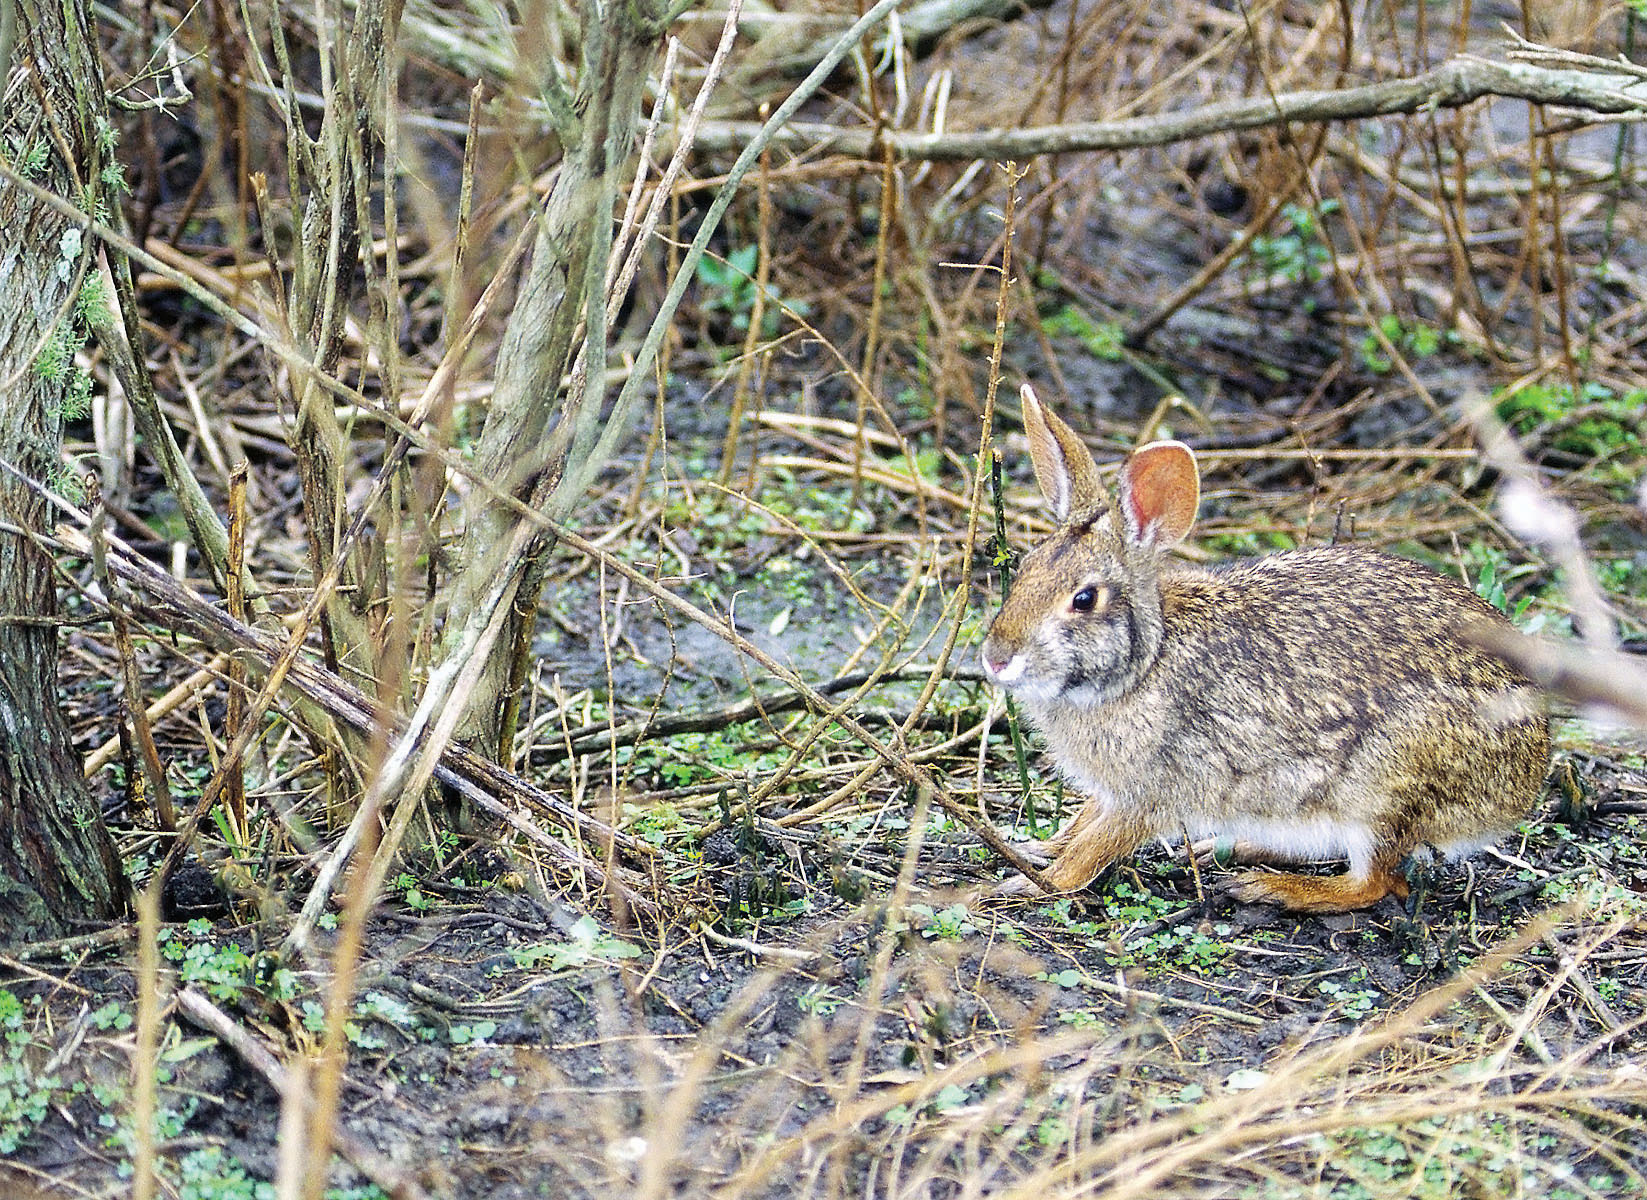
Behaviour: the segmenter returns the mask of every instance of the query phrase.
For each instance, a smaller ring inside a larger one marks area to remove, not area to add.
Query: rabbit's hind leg
[[[1250,903],[1272,903],[1292,911],[1315,913],[1337,913],[1368,907],[1389,895],[1405,899],[1409,887],[1402,875],[1390,863],[1373,863],[1365,872],[1323,876],[1257,871],[1245,873],[1239,877],[1232,890],[1240,900]]]

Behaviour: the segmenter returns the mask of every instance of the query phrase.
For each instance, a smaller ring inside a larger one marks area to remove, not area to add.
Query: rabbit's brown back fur
[[[1349,858],[1348,876],[1251,875],[1242,893],[1306,910],[1357,907],[1404,888],[1395,871],[1403,856],[1425,844],[1456,853],[1480,847],[1513,827],[1535,800],[1549,761],[1548,723],[1528,681],[1463,638],[1467,624],[1504,619],[1461,584],[1407,560],[1347,545],[1295,551],[1204,569],[1172,563],[1131,518],[1125,487],[1120,502],[1075,514],[1029,556],[985,643],[985,664],[1017,697],[1063,774],[1092,798],[1060,840],[1047,877],[1059,888],[1076,888],[1152,835],[1236,836],[1251,850],[1275,859]],[[1092,608],[1079,612],[1071,597],[1091,590]]]

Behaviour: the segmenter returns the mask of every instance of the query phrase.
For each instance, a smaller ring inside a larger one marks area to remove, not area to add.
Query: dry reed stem
[[[157,1073],[159,1062],[160,1014],[159,945],[160,880],[158,876],[136,897],[138,958],[136,984],[137,1002],[135,1047],[132,1056],[133,1092],[133,1200],[153,1200],[157,1189],[156,1157]]]
[[[229,511],[225,601],[230,617],[241,624],[248,624],[246,600],[242,584],[246,570],[245,559],[246,503],[248,467],[244,460],[232,468],[229,484]],[[231,658],[228,666],[224,723],[224,741],[231,742],[239,735],[244,718],[245,694],[245,671],[238,659]],[[245,783],[243,765],[238,763],[230,769],[225,788],[225,803],[236,837],[245,842],[247,833]]]

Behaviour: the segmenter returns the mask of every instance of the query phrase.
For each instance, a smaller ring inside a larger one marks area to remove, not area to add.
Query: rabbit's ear
[[[1025,427],[1038,484],[1059,522],[1067,521],[1071,516],[1087,513],[1103,503],[1104,496],[1096,465],[1090,452],[1075,433],[1062,420],[1041,404],[1027,381],[1020,390]]]
[[[1130,541],[1165,548],[1174,545],[1188,533],[1195,520],[1199,499],[1198,470],[1192,451],[1181,442],[1168,440],[1152,443],[1134,451],[1123,467],[1120,479],[1120,499]]]

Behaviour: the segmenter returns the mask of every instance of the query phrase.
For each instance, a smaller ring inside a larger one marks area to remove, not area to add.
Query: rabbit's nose
[[[986,645],[982,652],[982,659],[987,672],[992,676],[999,676],[1011,663],[1013,656],[1010,652],[996,650],[992,651],[990,647]]]

